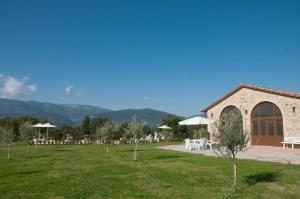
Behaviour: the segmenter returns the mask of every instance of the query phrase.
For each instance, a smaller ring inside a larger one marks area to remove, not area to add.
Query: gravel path
[[[296,150],[288,149],[284,149],[280,147],[258,146],[253,146],[248,150],[244,152],[239,152],[237,157],[240,159],[250,159],[262,161],[275,162],[283,163],[288,164],[299,164],[300,166],[300,149],[294,149]],[[177,151],[190,153],[199,154],[210,156],[218,156],[216,152],[213,150],[188,151],[185,150],[185,145],[183,144],[181,145],[168,145],[160,147],[159,146],[160,149]]]

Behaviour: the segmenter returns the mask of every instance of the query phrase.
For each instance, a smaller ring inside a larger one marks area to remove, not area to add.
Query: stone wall
[[[292,136],[296,136],[300,137],[300,100],[298,99],[277,95],[245,88],[243,88],[217,105],[213,107],[207,112],[208,118],[214,121],[218,120],[223,109],[228,106],[232,105],[235,106],[241,110],[243,116],[244,126],[250,130],[251,128],[251,112],[256,105],[262,102],[271,102],[278,106],[281,111],[283,118],[283,123],[284,137]],[[211,127],[208,127],[209,131],[212,132]],[[296,107],[294,114],[293,107]]]

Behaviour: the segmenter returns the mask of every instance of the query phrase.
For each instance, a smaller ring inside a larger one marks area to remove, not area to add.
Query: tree
[[[173,130],[163,129],[161,131],[161,135],[164,137],[165,141],[171,140],[172,138],[173,136],[174,138],[174,135],[172,131]]]
[[[148,124],[144,123],[143,128],[142,130],[144,135],[151,135],[149,134],[153,135],[154,134],[152,129],[151,128]]]
[[[248,130],[245,128],[243,128],[242,118],[241,111],[234,109],[226,113],[222,114],[222,118],[217,122],[213,125],[213,129],[212,138],[214,142],[218,144],[216,148],[220,155],[224,157],[230,158],[232,162],[233,174],[233,192],[236,192],[236,180],[237,176],[236,169],[237,162],[236,157],[237,153],[247,149],[247,144],[249,140],[248,135]]]
[[[92,139],[96,137],[96,132],[97,128],[103,126],[104,123],[109,121],[109,119],[108,118],[100,117],[93,117],[90,123],[91,140]]]
[[[13,139],[13,131],[10,129],[8,129],[0,128],[0,141],[7,145],[7,159],[10,160],[10,151],[11,143]]]
[[[18,130],[19,126],[18,121],[15,119],[13,119],[11,128],[15,142],[16,140],[20,135],[19,130],[19,128]]]
[[[90,118],[89,116],[85,116],[85,117],[82,122],[82,126],[81,130],[83,135],[90,135]]]
[[[82,129],[80,125],[73,127],[72,136],[75,140],[78,140],[83,138],[84,136]],[[65,133],[67,133],[70,131],[66,130]]]
[[[137,158],[137,152],[139,140],[144,134],[144,132],[143,130],[146,123],[140,121],[138,117],[135,115],[134,115],[131,122],[129,123],[127,128],[126,130],[126,134],[133,137],[135,141],[134,157],[133,158],[134,162]]]
[[[52,128],[48,130],[51,130],[51,134],[55,140],[61,140],[66,137],[67,134],[71,134],[74,138],[74,128],[71,126],[67,125],[63,125],[57,128]]]
[[[114,126],[114,130],[112,136],[112,140],[119,140],[123,137],[125,133],[124,126],[123,124],[115,124]]]
[[[105,122],[102,127],[98,127],[96,131],[96,138],[103,140],[105,140],[106,145],[107,147],[106,146],[106,151],[109,152],[109,143],[112,137],[113,133],[115,129],[113,123],[108,121],[109,122]]]
[[[132,138],[127,136],[130,136],[128,135],[127,134],[128,123],[126,122],[124,122],[117,125],[117,127],[118,131],[117,129],[117,133],[119,137],[120,142],[123,143],[127,143],[126,140]]]
[[[162,119],[161,124],[162,125],[166,125],[172,128],[173,136],[176,138],[186,138],[188,137],[188,133],[187,128],[186,126],[179,126],[181,125],[177,124],[185,118],[175,115],[168,115]]]
[[[13,137],[14,141],[20,138],[20,134],[19,129],[20,125],[27,121],[30,121],[32,124],[40,122],[39,121],[39,120],[35,118],[28,116],[19,116],[15,117],[8,117],[1,119],[0,120],[0,126],[6,129],[11,129],[13,132]]]
[[[27,144],[27,151],[30,152],[30,142],[33,138],[34,137],[38,135],[38,133],[36,129],[31,127],[33,125],[29,122],[24,122],[26,123],[21,124],[19,128],[19,131],[21,135],[22,140],[25,140]],[[37,145],[37,140],[36,142],[36,147]]]

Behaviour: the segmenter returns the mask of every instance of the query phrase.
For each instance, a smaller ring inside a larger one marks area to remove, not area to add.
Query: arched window
[[[222,120],[222,117],[223,119],[225,114],[230,114],[228,113],[234,112],[238,114],[239,114],[241,123],[243,121],[242,116],[242,114],[240,110],[236,107],[232,105],[225,107],[223,110],[220,115],[220,119]]]
[[[225,118],[232,117],[232,114],[237,114],[237,118],[233,118],[236,120],[239,119],[240,123],[240,128],[244,129],[243,128],[243,120],[241,111],[236,107],[232,105],[225,107],[221,113],[220,116],[220,121],[223,126],[225,123]],[[229,114],[231,115],[228,115]]]
[[[283,138],[283,121],[281,112],[279,108],[274,104],[270,102],[263,102],[254,107],[251,114],[252,128],[252,144],[269,145],[280,145],[280,142]]]

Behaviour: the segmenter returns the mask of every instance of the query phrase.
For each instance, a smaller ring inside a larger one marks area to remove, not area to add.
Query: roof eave
[[[236,88],[225,95],[217,100],[216,101],[200,111],[202,112],[206,112],[217,105],[243,88],[251,89],[254,90],[267,93],[274,94],[282,96],[289,97],[297,99],[300,99],[300,95],[295,93],[290,93],[286,91],[279,90],[275,90],[270,88],[265,88],[257,86],[246,84],[242,84]]]

